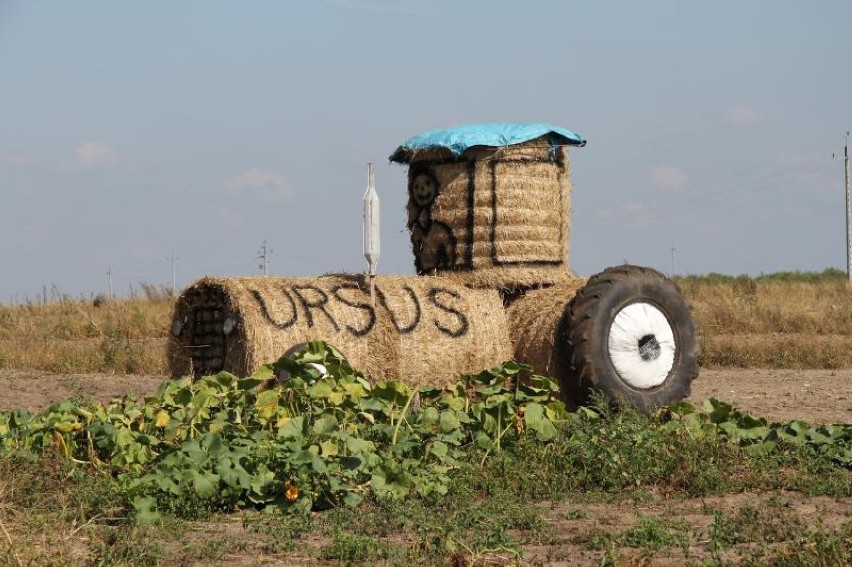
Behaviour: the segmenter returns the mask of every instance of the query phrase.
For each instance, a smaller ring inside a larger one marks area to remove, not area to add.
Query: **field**
[[[371,564],[529,564],[630,565],[731,564],[844,565],[852,562],[852,437],[847,430],[815,427],[804,432],[807,442],[765,442],[769,424],[738,416],[735,430],[705,412],[699,429],[685,416],[645,416],[599,408],[561,423],[546,442],[530,434],[536,426],[509,430],[501,447],[456,455],[444,496],[407,494],[400,498],[368,492],[359,506],[303,513],[285,505],[249,506],[180,497],[153,523],[143,523],[114,477],[98,466],[73,464],[54,448],[37,458],[28,452],[0,456],[0,563],[13,565],[72,564]],[[792,431],[794,419],[819,424],[852,424],[852,294],[847,293],[842,274],[830,271],[820,274],[779,274],[762,278],[714,276],[679,278],[678,283],[692,304],[702,335],[702,370],[690,400],[697,406],[714,397],[753,415],[786,425],[776,431]],[[22,305],[0,307],[0,409],[23,407],[36,412],[61,399],[108,401],[119,394],[154,394],[165,376],[164,343],[173,299],[161,291],[147,286],[140,297],[114,303],[65,297],[59,293]]]

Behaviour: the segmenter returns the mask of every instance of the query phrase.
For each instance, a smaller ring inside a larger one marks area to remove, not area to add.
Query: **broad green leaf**
[[[710,398],[704,402],[703,407],[704,410],[708,415],[712,423],[721,423],[728,419],[733,412],[733,407],[729,404],[720,401],[714,398]]]
[[[705,427],[704,420],[705,418],[703,414],[695,413],[688,413],[681,418],[680,422],[696,439],[704,436]]]
[[[559,401],[550,401],[545,407],[545,413],[547,418],[553,422],[562,421],[569,419],[570,415],[563,402]]]
[[[326,457],[338,455],[338,442],[331,440],[327,440],[320,443],[322,457]]]
[[[494,448],[494,444],[491,438],[483,432],[476,433],[475,439],[476,445],[485,450],[490,450]]]
[[[250,482],[251,494],[264,496],[263,495],[267,494],[267,491],[271,489],[275,480],[275,476],[271,471],[264,470],[252,477]],[[256,497],[252,500],[259,503],[265,499],[255,499]]]
[[[526,405],[524,412],[524,421],[527,428],[535,433],[536,438],[540,441],[548,441],[556,436],[557,430],[551,421],[545,417],[544,407],[539,404],[533,402]]]
[[[188,387],[184,387],[175,392],[173,398],[173,404],[181,406],[187,406],[191,402],[193,395],[192,390]]]
[[[356,456],[345,456],[340,459],[340,466],[346,469],[353,470],[357,469],[363,465],[364,461]]]
[[[529,403],[524,406],[524,419],[525,423],[528,428],[535,428],[545,419],[544,412],[544,408],[541,404],[534,403]]]
[[[248,377],[238,381],[237,383],[237,387],[242,390],[248,390],[253,388],[271,378],[274,376],[273,365],[269,364],[266,364],[261,366],[253,373]]]
[[[322,436],[324,435],[328,435],[334,432],[338,429],[338,420],[333,416],[325,416],[315,421],[312,430],[314,434]]]
[[[272,419],[273,416],[278,412],[279,392],[274,389],[272,390],[265,390],[259,393],[255,402],[255,408],[260,419],[266,422]]]
[[[157,502],[155,497],[151,496],[140,496],[133,499],[132,504],[134,511],[134,519],[141,524],[152,524],[160,521],[161,517],[160,513],[157,510]]]
[[[346,437],[345,444],[347,451],[353,454],[365,453],[375,451],[376,447],[372,441],[367,440],[356,437]]]
[[[412,392],[412,388],[401,382],[392,382],[383,382],[377,385],[373,391],[373,395],[378,398],[388,401],[400,407],[405,404]]]
[[[461,424],[456,414],[456,410],[448,409],[440,412],[439,427],[442,432],[447,433],[459,428]]]
[[[311,466],[314,472],[320,474],[324,474],[328,471],[328,466],[325,460],[319,456],[313,455],[311,462]]]
[[[379,468],[372,474],[371,483],[374,493],[381,498],[387,498],[393,500],[401,500],[407,496],[410,490],[411,484],[411,480],[405,473],[388,471],[387,469]]]
[[[343,499],[344,504],[349,507],[356,507],[362,502],[363,498],[358,494],[354,492],[348,491],[345,495]]]
[[[777,448],[777,441],[765,441],[763,442],[746,446],[743,450],[750,455],[755,456],[765,456],[770,454]]]
[[[355,398],[362,398],[368,395],[368,390],[360,383],[348,383],[342,385],[343,389],[351,396]]]
[[[334,384],[329,380],[320,380],[308,390],[310,397],[317,399],[328,399],[333,394]]]
[[[282,425],[278,426],[277,435],[280,438],[293,438],[295,439],[303,437],[304,423],[304,416],[299,416],[294,418],[282,418],[279,422],[283,421]]]
[[[228,388],[233,386],[238,380],[237,376],[233,374],[226,371],[222,371],[208,378],[208,381],[212,384],[214,384]]]
[[[446,457],[448,452],[448,446],[441,441],[435,441],[432,445],[430,451],[431,453],[440,458]]]
[[[220,477],[214,473],[208,472],[202,472],[191,470],[189,474],[191,478],[193,488],[197,495],[202,498],[210,498],[216,494]]]

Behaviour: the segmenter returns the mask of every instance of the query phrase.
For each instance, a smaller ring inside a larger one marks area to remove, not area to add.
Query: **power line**
[[[730,172],[711,179],[701,184],[703,187],[715,185],[732,177],[735,177],[741,174],[762,169],[775,164],[791,157],[795,157],[808,150],[828,145],[829,143],[834,144],[835,140],[834,136],[830,136],[809,144],[796,147],[796,153],[788,151],[777,157],[772,158],[743,166]],[[608,168],[607,173],[611,175],[624,172],[630,170],[632,166],[624,165],[624,166],[613,168]],[[651,154],[658,154],[659,152],[655,145],[642,145],[644,149],[651,149]]]
[[[639,215],[643,218],[653,217],[672,213],[689,211],[717,205],[740,197],[769,189],[790,181],[799,175],[817,173],[832,167],[831,163],[820,164],[821,158],[807,163],[801,164],[772,173],[759,178],[739,183],[724,189],[704,194],[676,203],[671,203],[658,207],[638,211],[624,210],[618,214],[585,224],[584,226],[597,226],[606,225],[631,219]],[[700,184],[692,187],[705,187],[710,184]],[[598,209],[598,213],[605,209]]]
[[[794,176],[769,183],[750,187],[740,188],[739,192],[733,194],[726,198],[720,199],[695,199],[694,201],[683,203],[687,205],[695,205],[682,208],[676,212],[686,212],[698,210],[732,201],[741,197],[758,193],[766,190],[775,188],[792,180]],[[814,174],[831,168],[832,164],[824,164],[807,169],[796,173],[803,174]],[[735,191],[739,188],[735,188],[730,190],[718,192],[708,197],[715,197]]]

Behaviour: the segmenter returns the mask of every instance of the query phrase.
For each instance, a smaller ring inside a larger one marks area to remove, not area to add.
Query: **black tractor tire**
[[[649,412],[658,407],[678,402],[690,394],[692,380],[698,376],[699,344],[696,327],[689,305],[674,282],[658,271],[649,268],[625,264],[608,268],[592,277],[570,302],[560,330],[561,344],[566,346],[568,390],[577,394],[575,401],[586,401],[591,391],[601,391],[610,402],[629,405],[643,412]]]

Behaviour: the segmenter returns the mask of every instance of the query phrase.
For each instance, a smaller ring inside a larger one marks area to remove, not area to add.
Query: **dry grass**
[[[852,368],[852,293],[846,291],[844,274],[835,269],[818,274],[775,274],[758,278],[722,276],[718,275],[679,277],[676,281],[693,306],[701,334],[703,366],[724,366],[778,368]],[[166,344],[174,302],[167,294],[146,292],[144,296],[115,302],[102,302],[98,308],[90,301],[59,296],[50,301],[14,306],[0,306],[0,368],[30,369],[66,373],[106,372],[110,373],[167,374]]]
[[[835,276],[833,270],[824,276],[809,278],[807,273],[800,277],[768,276],[760,278],[739,277],[733,278],[715,276],[676,278],[677,283],[693,305],[695,315],[704,333],[710,336],[746,334],[765,334],[852,335],[852,294],[846,290],[845,278]]]
[[[0,368],[30,369],[66,373],[104,372],[166,374],[165,346],[167,329],[170,323],[173,301],[168,296],[149,296],[118,301],[92,301],[62,297],[58,301],[10,306],[0,306]]]
[[[805,273],[783,273],[755,278],[712,275],[700,277],[693,276],[675,279],[691,303],[702,335],[702,365],[709,366],[768,367],[773,368],[852,368],[852,294],[847,290],[844,274],[836,270],[827,270],[821,274]]]

